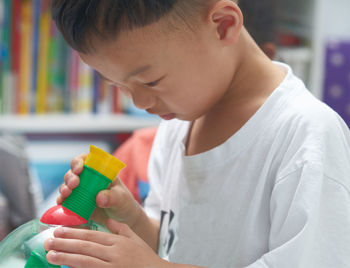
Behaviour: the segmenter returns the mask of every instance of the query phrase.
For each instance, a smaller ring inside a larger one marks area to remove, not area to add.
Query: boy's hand
[[[136,223],[138,215],[142,209],[124,184],[123,184],[118,177],[110,186],[108,190],[101,191],[96,198],[97,207],[92,215],[92,219],[106,226],[106,221],[108,218],[112,218],[121,222],[127,223],[131,227]],[[73,189],[79,185],[79,176],[83,169],[84,161],[88,155],[84,154],[74,158],[71,162],[71,169],[64,175],[64,182],[60,187],[60,195],[57,199],[57,204],[62,204],[65,199],[71,194]]]
[[[48,251],[47,259],[50,263],[58,265],[65,265],[74,268],[82,267],[86,268],[105,267],[166,267],[171,264],[162,259],[139,237],[125,224],[119,223],[113,220],[107,220],[107,227],[115,234],[110,234],[97,231],[85,230],[69,228],[57,228],[54,233],[55,238],[51,238],[45,241],[44,247]]]
[[[57,204],[62,204],[65,199],[72,193],[72,189],[76,188],[79,184],[80,180],[79,181],[79,176],[81,173],[83,169],[84,162],[87,156],[87,154],[83,154],[74,158],[71,162],[71,168],[64,176],[64,183],[60,186],[59,191],[61,195],[57,198]]]

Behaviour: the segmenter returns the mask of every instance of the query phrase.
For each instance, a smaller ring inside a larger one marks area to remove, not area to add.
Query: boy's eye
[[[148,83],[143,84],[147,86],[149,87],[153,87],[156,86],[159,82],[159,80],[155,81]]]
[[[164,76],[159,79],[148,83],[144,83],[145,86],[150,87],[154,87],[158,85],[161,80],[163,80]]]

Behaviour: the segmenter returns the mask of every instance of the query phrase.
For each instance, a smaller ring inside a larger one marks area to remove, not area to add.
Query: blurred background
[[[88,152],[89,145],[93,144],[112,153],[136,130],[158,125],[159,120],[137,109],[113,87],[103,82],[94,71],[80,61],[77,53],[69,49],[50,18],[49,0],[0,0],[0,240],[12,229],[35,217],[39,217],[47,208],[52,206],[57,195],[57,187],[62,183],[64,174],[70,167],[70,161],[74,156]],[[271,58],[290,64],[297,75],[304,80],[307,86],[314,95],[328,104],[341,115],[350,126],[350,20],[348,15],[350,8],[350,0],[241,0],[239,4],[244,14],[246,27],[260,46]]]

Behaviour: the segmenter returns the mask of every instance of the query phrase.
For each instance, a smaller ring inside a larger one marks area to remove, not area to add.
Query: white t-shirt
[[[185,156],[185,144],[190,125],[189,122],[174,120],[161,123],[154,144],[149,165],[149,175],[151,190],[145,204],[145,210],[149,216],[161,220],[159,247],[160,256],[172,262],[213,267],[329,268],[350,267],[350,135],[349,130],[343,121],[334,111],[311,95],[302,82],[295,76],[287,65],[276,63],[282,68],[287,69],[288,73],[281,84],[242,128],[224,143],[209,151],[192,156]]]

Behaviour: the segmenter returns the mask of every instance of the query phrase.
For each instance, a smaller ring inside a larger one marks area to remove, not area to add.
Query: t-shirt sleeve
[[[304,268],[349,267],[350,261],[350,210],[349,175],[344,174],[344,178],[333,178],[324,173],[323,166],[310,163],[301,163],[299,168],[277,181],[272,192],[270,206],[270,214],[271,226],[269,238],[269,252],[265,254],[258,260],[247,267],[252,268],[265,267]]]
[[[152,148],[149,160],[148,167],[148,177],[150,186],[150,190],[144,204],[144,210],[148,216],[155,219],[160,220],[160,205],[162,198],[162,182],[164,163],[164,158],[162,146],[162,135],[163,131],[161,125],[161,124],[157,132]]]

